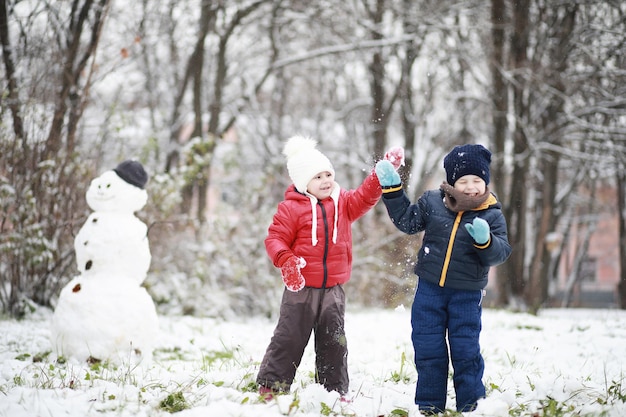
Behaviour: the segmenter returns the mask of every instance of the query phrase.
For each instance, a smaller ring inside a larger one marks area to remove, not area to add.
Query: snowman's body
[[[81,274],[86,274],[90,272],[106,271],[110,276],[125,276],[139,284],[143,282],[150,265],[151,256],[148,242],[146,225],[133,215],[129,216],[127,213],[98,211],[91,214],[77,235],[74,244],[78,269]]]
[[[88,276],[81,274],[68,283],[61,292],[58,304],[53,317],[52,340],[58,355],[83,361],[91,358],[115,363],[136,362],[150,357],[158,328],[158,319],[152,299],[145,289],[126,277],[114,277],[106,273],[95,273]]]
[[[89,217],[75,238],[75,249],[79,275],[69,282],[62,290],[53,316],[51,333],[52,343],[58,355],[79,360],[95,359],[112,361],[118,363],[128,360],[135,362],[151,356],[151,352],[158,333],[158,319],[152,298],[141,285],[146,276],[151,260],[146,225],[133,214],[147,202],[147,191],[125,181],[114,171],[108,171],[93,180],[87,192],[87,202],[94,211]]]

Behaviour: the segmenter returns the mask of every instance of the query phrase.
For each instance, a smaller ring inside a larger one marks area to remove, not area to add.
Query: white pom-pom
[[[294,136],[288,139],[285,145],[283,150],[283,154],[288,158],[303,152],[309,152],[314,149],[316,149],[317,141],[311,138],[306,137],[297,135],[299,136]]]

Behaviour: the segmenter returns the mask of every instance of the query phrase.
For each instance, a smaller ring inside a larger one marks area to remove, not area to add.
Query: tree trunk
[[[561,155],[559,152],[543,151],[538,156],[538,176],[544,175],[540,182],[542,186],[538,193],[539,201],[535,208],[540,209],[540,215],[539,227],[536,231],[535,240],[535,254],[532,261],[529,280],[530,284],[525,298],[535,313],[547,300],[550,274],[550,252],[546,247],[546,236],[555,229],[559,217],[556,197]],[[540,129],[546,137],[545,141],[558,148],[563,144],[562,130],[558,128],[563,123],[566,90],[566,86],[562,76],[566,71],[577,10],[577,5],[564,5],[561,14],[554,10],[556,23],[555,27],[549,29],[548,38],[554,46],[548,49],[547,56],[547,77],[543,82],[548,86],[547,90],[548,104],[545,110],[540,115]]]
[[[385,114],[385,93],[384,84],[385,78],[384,59],[381,51],[377,51],[372,55],[372,59],[369,65],[370,79],[370,92],[372,100],[371,116],[372,130],[372,135],[374,139],[374,155],[381,156],[384,154],[386,145],[386,122],[388,115]],[[372,18],[372,27],[377,28],[382,24],[382,20],[385,8],[385,0],[377,0],[375,9],[369,11]],[[379,40],[384,37],[380,31],[375,30],[371,32],[372,36],[372,40]]]
[[[8,19],[7,0],[0,2],[0,42],[2,49],[3,62],[5,69],[5,77],[7,81],[8,94],[6,98],[0,97],[0,105],[3,100],[8,103],[8,108],[10,109],[13,122],[13,130],[17,139],[25,139],[24,134],[23,122],[20,109],[18,87],[15,75],[15,64],[13,57],[12,48],[8,28]],[[18,169],[24,169],[23,164],[17,164]],[[23,140],[25,147],[28,141]]]
[[[492,77],[492,91],[491,98],[493,106],[492,114],[493,126],[493,149],[495,157],[491,168],[494,187],[494,191],[502,201],[508,200],[504,191],[506,187],[506,182],[504,166],[505,148],[507,133],[508,89],[503,72],[505,68],[505,23],[507,19],[504,0],[491,0],[491,22],[492,26],[491,33],[493,43],[490,64],[490,69]],[[509,304],[510,276],[506,273],[499,273],[496,277],[496,288],[497,296],[495,301],[496,305],[501,307]]]
[[[528,204],[528,190],[529,186],[527,178],[529,161],[528,152],[528,142],[523,124],[528,118],[528,104],[525,98],[528,87],[528,83],[523,73],[529,68],[527,52],[528,45],[529,5],[529,0],[511,1],[513,13],[513,32],[511,38],[511,68],[514,73],[514,82],[512,86],[513,100],[513,113],[516,120],[513,135],[513,169],[508,187],[508,198],[505,203],[504,212],[509,228],[509,241],[513,249],[510,259],[505,264],[505,273],[510,284],[511,294],[515,300],[522,300],[525,284],[525,258],[526,220],[525,216]]]
[[[616,179],[618,198],[618,219],[619,227],[618,231],[619,235],[619,254],[620,276],[618,287],[619,300],[620,308],[626,309],[626,169],[623,164],[620,163],[616,170]]]
[[[416,119],[415,108],[413,100],[414,92],[412,86],[412,78],[413,66],[420,46],[410,39],[405,45],[405,57],[402,63],[402,81],[399,87],[399,94],[401,110],[401,116],[404,137],[405,159],[405,166],[399,172],[403,177],[405,184],[408,179],[408,174],[412,171],[413,161],[413,150],[415,149],[416,135]],[[404,34],[416,36],[417,32],[416,23],[411,19],[409,13],[405,13],[403,17],[403,26]],[[411,9],[413,2],[412,0],[403,0],[405,12]]]
[[[546,236],[554,229],[555,219],[556,218],[554,205],[558,172],[558,163],[559,159],[558,154],[548,153],[545,162],[540,170],[543,174],[541,181],[543,186],[539,193],[540,197],[535,209],[539,217],[538,226],[535,230],[534,245],[534,255],[531,264],[530,270],[529,283],[525,296],[526,301],[532,312],[535,314],[548,298],[548,282],[550,261],[551,253],[546,247]]]

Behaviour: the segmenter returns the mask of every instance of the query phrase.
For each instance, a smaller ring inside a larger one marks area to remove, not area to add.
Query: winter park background
[[[514,255],[491,276],[481,338],[488,396],[471,416],[625,416],[624,376],[626,283],[626,200],[626,126],[624,57],[626,4],[619,1],[417,0],[348,1],[242,0],[178,0],[130,2],[115,0],[7,0],[1,4],[0,138],[0,416],[260,416],[418,416],[412,401],[416,376],[411,359],[409,310],[416,279],[411,271],[421,236],[405,237],[392,227],[381,204],[354,225],[354,278],[346,285],[351,403],[343,403],[313,383],[313,351],[309,345],[291,393],[267,404],[258,400],[254,378],[274,326],[282,287],[277,270],[269,263],[262,243],[272,214],[289,182],[280,150],[286,138],[299,132],[316,138],[335,166],[339,184],[353,189],[388,147],[401,144],[407,151],[407,164],[400,172],[413,198],[442,181],[442,156],[458,142],[483,143],[494,152],[491,186],[505,208]],[[62,288],[78,274],[73,240],[91,212],[84,197],[91,180],[129,157],[141,161],[149,172],[148,203],[137,215],[147,226],[152,260],[143,286],[157,305],[160,332],[150,359],[138,364],[86,363],[55,355],[50,342],[50,325]],[[599,308],[590,309],[589,295],[604,296]],[[455,409],[451,385],[448,408]]]

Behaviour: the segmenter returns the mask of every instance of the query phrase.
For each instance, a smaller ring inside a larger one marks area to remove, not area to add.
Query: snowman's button
[[[80,291],[81,289],[81,285],[82,284],[78,283],[72,288],[72,292],[75,293]]]
[[[90,260],[86,262],[85,269],[87,270],[91,269],[92,265],[92,261]]]

